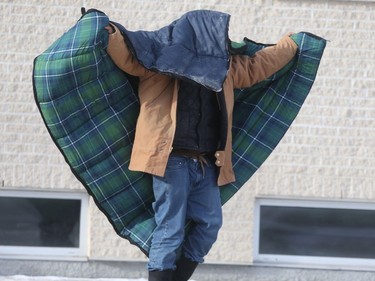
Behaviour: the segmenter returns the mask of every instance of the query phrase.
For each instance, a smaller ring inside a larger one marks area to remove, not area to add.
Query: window
[[[87,224],[88,196],[86,193],[62,192],[53,192],[0,190],[0,253],[1,257],[14,258],[28,258],[32,259],[49,258],[64,258],[66,259],[83,258],[87,256]]]
[[[256,199],[254,237],[254,262],[259,264],[298,265],[322,266],[356,268],[363,267],[370,268],[375,266],[375,204],[362,202],[322,201],[275,199],[264,199]]]

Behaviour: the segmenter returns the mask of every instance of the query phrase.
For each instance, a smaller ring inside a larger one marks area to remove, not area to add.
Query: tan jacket
[[[167,163],[172,147],[176,123],[177,98],[179,87],[179,80],[172,77],[145,69],[131,54],[119,30],[115,26],[115,32],[109,36],[108,53],[118,67],[128,74],[140,77],[138,92],[140,103],[140,113],[137,121],[135,137],[129,168],[131,170],[140,171],[159,176],[164,176]],[[223,89],[228,117],[227,141],[224,151],[215,152],[216,164],[220,170],[218,180],[219,186],[236,181],[232,166],[232,117],[234,102],[234,89],[249,87],[267,78],[285,66],[295,55],[297,46],[289,36],[285,36],[274,46],[258,51],[253,57],[235,55],[231,56],[228,74],[224,82]]]

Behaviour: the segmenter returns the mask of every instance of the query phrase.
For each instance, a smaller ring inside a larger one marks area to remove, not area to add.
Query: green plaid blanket
[[[110,21],[104,13],[94,12],[85,15],[71,28],[34,60],[33,81],[35,100],[51,137],[61,152],[74,174],[87,190],[101,211],[105,214],[117,233],[137,246],[147,255],[149,250],[153,230],[155,225],[152,207],[153,197],[150,174],[129,171],[128,167],[139,106],[136,94],[133,90],[126,75],[115,66],[106,52],[108,35],[104,28]],[[287,131],[300,109],[313,84],[325,45],[325,40],[308,33],[299,33],[292,36],[300,48],[294,60],[272,77],[250,88],[235,90],[235,103],[233,133],[233,160],[237,181],[221,188],[222,203],[227,202],[250,178],[268,157]],[[247,55],[251,55],[265,45],[246,40],[246,48],[237,49]]]

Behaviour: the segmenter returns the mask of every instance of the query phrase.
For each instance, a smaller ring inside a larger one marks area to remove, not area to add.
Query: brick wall
[[[213,9],[231,13],[230,37],[234,40],[240,40],[245,36],[259,42],[272,43],[289,31],[309,31],[329,40],[327,48],[313,89],[299,115],[278,147],[262,167],[247,184],[224,208],[225,223],[219,238],[206,260],[211,262],[252,263],[252,227],[254,198],[258,196],[283,196],[292,197],[372,200],[375,196],[375,52],[375,2],[371,1],[248,0],[164,1],[151,0],[105,1],[27,1],[16,0],[12,1],[0,1],[0,32],[2,40],[0,57],[0,185],[10,188],[82,190],[81,186],[75,179],[48,135],[34,103],[31,79],[32,61],[80,17],[80,6],[99,8],[113,20],[120,22],[131,30],[143,29],[152,30],[164,26],[186,11],[194,9]],[[115,235],[110,225],[93,204],[90,209],[91,227],[91,242],[90,259],[144,260],[144,256],[137,249]]]

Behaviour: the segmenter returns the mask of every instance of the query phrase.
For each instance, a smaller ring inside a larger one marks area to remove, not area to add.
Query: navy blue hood
[[[175,76],[182,79],[186,79],[194,81],[214,91],[220,91],[226,77],[229,66],[229,43],[228,32],[230,16],[231,15],[215,11],[201,10],[195,10],[187,13],[167,26],[155,31],[130,31],[118,23],[113,22],[120,30],[133,54],[142,65],[148,69]]]

